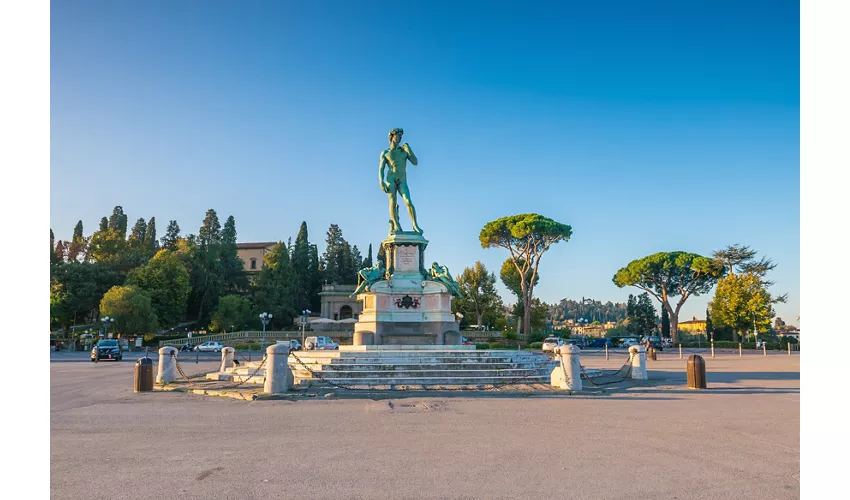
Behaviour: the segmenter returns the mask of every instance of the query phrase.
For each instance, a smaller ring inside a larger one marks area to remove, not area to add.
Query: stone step
[[[512,377],[423,377],[391,378],[362,378],[328,379],[333,382],[348,386],[435,386],[448,386],[463,385],[476,386],[502,384],[513,380]],[[541,376],[533,375],[524,378],[516,383],[533,383],[550,384],[550,375]],[[333,385],[328,382],[317,379],[297,379],[298,385]]]
[[[537,367],[540,363],[520,363],[498,362],[494,363],[484,362],[479,363],[448,363],[444,364],[422,363],[388,364],[383,363],[379,364],[370,364],[364,363],[339,365],[341,364],[313,364],[305,363],[311,370],[328,371],[365,371],[386,372],[416,370],[475,370],[530,369]],[[301,365],[297,363],[290,363],[291,369],[304,369]]]
[[[400,379],[421,379],[446,377],[451,378],[483,377],[510,379],[530,374],[542,376],[549,376],[551,369],[543,369],[532,372],[528,369],[482,370],[449,370],[436,369],[432,370],[366,371],[361,370],[353,371],[342,371],[334,370],[317,372],[318,376],[306,370],[294,370],[295,378],[316,378],[320,377],[334,380],[357,379],[381,379],[389,381]]]
[[[307,356],[297,356],[304,363],[343,364],[358,364],[362,363],[371,364],[395,364],[418,363],[459,363],[498,362],[516,362],[520,361],[529,362],[542,362],[545,358],[541,356],[511,356],[501,355],[499,356],[475,357],[457,356],[459,357],[435,357],[431,356],[415,357],[362,357],[340,358],[319,358]],[[295,357],[290,356],[289,363],[297,362]]]

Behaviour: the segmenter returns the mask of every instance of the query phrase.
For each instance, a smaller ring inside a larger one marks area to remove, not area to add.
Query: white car
[[[339,344],[332,341],[329,337],[325,336],[313,336],[305,338],[305,346],[304,346],[306,350],[339,350]]]
[[[204,352],[220,352],[224,346],[221,342],[210,341],[199,345],[194,348],[195,351]]]
[[[548,337],[543,341],[542,346],[542,352],[554,352],[554,348],[564,345],[565,343],[563,339],[556,337]]]
[[[636,346],[640,345],[640,341],[636,338],[625,338],[627,339],[623,339],[621,343],[621,347],[627,348],[632,346]]]
[[[275,343],[280,344],[284,344],[284,345],[288,344],[289,346],[291,351],[297,351],[302,349],[302,345],[301,345],[300,341],[296,340],[292,339],[294,340],[280,340]]]

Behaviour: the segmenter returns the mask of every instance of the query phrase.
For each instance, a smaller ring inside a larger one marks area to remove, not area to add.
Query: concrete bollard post
[[[766,344],[764,341],[762,344],[763,351],[763,355],[766,356],[767,356],[766,351]]]
[[[605,347],[605,351],[606,361],[609,360],[609,355],[608,346],[606,343]]]
[[[714,358],[715,358],[715,350],[714,341],[712,341],[711,344],[711,357]]]
[[[739,357],[742,357],[742,343],[739,343]]]
[[[680,342],[679,347],[680,360],[681,359],[683,359],[683,355],[682,346]]]
[[[583,386],[581,378],[580,355],[580,349],[574,345],[569,344],[555,348],[555,354],[559,361],[559,366],[555,367],[552,372],[550,378],[550,382],[553,387],[565,390],[577,391],[582,390]]]
[[[235,348],[231,347],[223,347],[221,353],[221,364],[218,371],[223,371],[234,366]]]
[[[155,382],[158,383],[170,383],[175,381],[178,379],[179,375],[176,364],[176,357],[178,350],[174,347],[170,346],[166,346],[159,349],[159,359],[157,375]]]
[[[293,374],[288,365],[288,360],[290,349],[289,344],[277,344],[269,346],[266,350],[266,359],[265,363],[266,377],[263,392],[267,394],[283,393],[287,391],[292,387],[294,380]]]
[[[788,356],[791,356],[791,345],[789,341],[787,344],[788,354]]]
[[[632,367],[631,372],[631,378],[638,380],[647,380],[648,376],[646,368],[646,347],[641,345],[642,346],[633,346],[629,347],[629,352],[630,354]]]

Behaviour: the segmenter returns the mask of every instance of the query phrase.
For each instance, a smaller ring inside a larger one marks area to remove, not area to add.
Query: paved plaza
[[[435,393],[434,397],[392,397],[380,400],[321,397],[303,401],[243,401],[176,392],[132,393],[134,360],[139,353],[128,353],[122,363],[89,363],[88,353],[51,353],[51,499],[101,498],[106,499],[176,498],[187,499],[333,498],[604,499],[776,499],[799,498],[800,366],[798,353],[746,353],[740,359],[736,351],[719,351],[715,360],[705,351],[709,391],[695,391],[685,388],[685,363],[676,350],[665,350],[656,361],[648,361],[650,383],[603,391],[591,390],[584,396],[546,393],[521,398],[482,393],[478,398]],[[588,368],[619,368],[628,355],[614,351],[607,362],[603,354],[587,352],[581,362]],[[183,363],[187,373],[214,369],[218,355],[188,355]]]

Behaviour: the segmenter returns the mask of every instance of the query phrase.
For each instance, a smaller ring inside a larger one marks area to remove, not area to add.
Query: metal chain
[[[628,365],[628,368],[622,379],[605,382],[595,382],[591,376],[585,371],[585,367],[582,365],[580,365],[581,372],[590,383],[595,386],[600,386],[612,384],[621,382],[625,380],[631,375],[632,367],[633,354],[631,352],[627,361],[616,373],[622,371],[624,366]],[[599,375],[594,378],[601,378],[607,375]]]
[[[355,391],[360,390],[370,391],[375,389],[369,388],[361,388],[338,383],[334,382],[329,379],[325,378],[318,372],[314,371],[309,367],[296,355],[292,352],[289,354],[294,357],[298,363],[312,375],[316,376],[318,379],[331,385],[342,389]],[[483,390],[493,390],[510,385],[515,385],[531,376],[544,366],[553,360],[548,358],[537,366],[531,369],[525,374],[505,382],[494,384],[484,388]],[[430,391],[462,391],[463,389],[436,387],[426,389]],[[392,390],[399,390],[397,389],[389,389]]]
[[[172,357],[174,357],[176,367],[181,376],[194,388],[201,389],[198,385],[190,379],[204,376],[208,373],[212,373],[212,371],[205,372],[197,374],[193,374],[191,377],[186,375],[183,371],[177,358],[176,353],[172,353]],[[221,390],[234,389],[239,387],[258,374],[263,367],[267,359],[264,357],[261,363],[253,373],[238,383],[227,386],[219,387],[214,387],[215,390]]]

